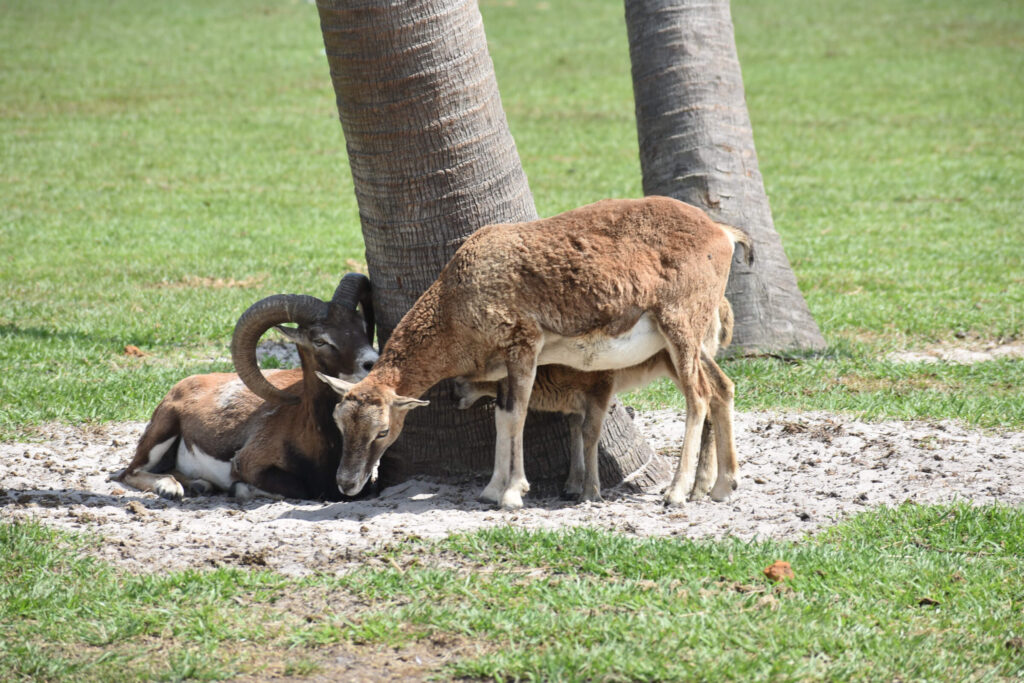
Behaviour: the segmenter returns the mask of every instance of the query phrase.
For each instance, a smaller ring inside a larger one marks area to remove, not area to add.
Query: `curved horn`
[[[336,304],[355,310],[358,304],[362,306],[364,318],[370,343],[372,346],[375,329],[375,321],[370,281],[368,277],[359,273],[348,273],[343,277],[335,291],[331,301]]]
[[[296,396],[283,391],[271,384],[263,375],[256,358],[256,347],[261,336],[272,326],[289,322],[306,325],[326,316],[328,305],[319,299],[306,295],[280,294],[267,297],[255,303],[244,312],[236,324],[231,344],[231,356],[236,371],[242,381],[253,393],[267,401],[282,403],[293,403],[299,400]]]

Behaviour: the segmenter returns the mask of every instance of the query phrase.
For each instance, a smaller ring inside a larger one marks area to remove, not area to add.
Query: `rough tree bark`
[[[822,349],[826,345],[801,293],[774,226],[758,164],[736,48],[728,0],[625,0],[644,194],[672,196],[705,209],[716,220],[745,229],[753,238],[757,261],[749,268],[737,254],[726,293],[736,313],[732,350],[746,353]]]
[[[538,217],[502,107],[476,0],[425,0],[409,4],[367,0],[318,0],[321,26],[358,202],[381,340],[386,340],[402,316],[436,277],[460,243],[477,228],[491,223],[524,221]],[[387,452],[380,473],[385,481],[399,481],[412,475],[459,476],[491,473],[494,445],[493,413],[485,407],[463,412],[455,409],[449,383],[442,383],[426,394],[431,407],[411,412],[400,440]],[[632,482],[645,487],[664,480],[665,467],[633,429],[630,419],[620,407],[608,418],[602,444],[602,481],[609,487],[638,472]],[[568,463],[568,432],[564,417],[547,414],[530,414],[526,431],[527,474],[536,491],[552,491],[564,480]]]

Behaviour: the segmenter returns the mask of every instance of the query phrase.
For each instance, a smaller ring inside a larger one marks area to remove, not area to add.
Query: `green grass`
[[[372,663],[434,648],[450,656],[442,674],[510,680],[1012,680],[1024,674],[1024,510],[1000,506],[902,507],[862,514],[817,537],[800,543],[637,539],[585,529],[528,533],[510,526],[434,542],[410,541],[384,550],[375,565],[344,576],[316,575],[302,579],[229,570],[132,577],[84,555],[95,541],[22,524],[0,526],[0,678],[7,680],[124,680],[213,679],[248,674],[328,674],[340,646],[351,660]],[[790,562],[796,577],[776,586],[761,571],[778,559]]]
[[[640,540],[585,530],[529,534],[509,529],[388,548],[375,567],[342,577],[318,575],[301,580],[234,570],[131,576],[87,556],[98,540],[68,536],[33,525],[0,524],[0,680],[170,680],[328,672],[338,646],[372,664],[421,647],[454,656],[442,674],[527,679],[1013,680],[1024,677],[1024,517],[1018,508],[904,507],[864,515],[801,544]],[[282,290],[326,295],[362,251],[358,215],[315,10],[307,2],[12,2],[0,8],[0,439],[22,438],[41,422],[144,420],[170,385],[185,374],[228,369],[226,343],[237,315],[259,297]],[[885,359],[887,352],[941,342],[1021,340],[1024,321],[1024,70],[1024,5],[1003,0],[837,3],[822,0],[734,1],[733,10],[750,111],[775,221],[805,296],[831,348],[824,356],[730,360],[741,409],[779,408],[854,411],[874,417],[959,418],[978,425],[1024,428],[1024,363],[1006,360],[969,366],[899,365]],[[503,102],[542,216],[608,196],[638,196],[641,190],[622,3],[609,0],[481,1]],[[680,406],[675,390],[660,384],[629,399],[641,408]],[[791,561],[797,577],[780,588],[769,584],[760,571],[777,558]],[[129,343],[148,354],[138,359],[123,353]]]
[[[172,382],[190,373],[228,369],[226,346],[233,323],[251,301],[279,290],[325,295],[363,251],[357,211],[315,9],[305,2],[15,2],[0,7],[0,152],[0,364],[0,438],[18,438],[39,423],[145,419]],[[762,168],[778,228],[806,298],[832,350],[821,358],[733,360],[725,368],[737,380],[739,407],[847,410],[878,417],[962,418],[974,424],[1024,428],[1020,360],[969,368],[902,366],[883,361],[887,352],[945,341],[1020,339],[1024,322],[1024,120],[1024,5],[997,0],[846,3],[782,0],[733,3],[737,39]],[[622,2],[585,0],[533,3],[481,0],[504,106],[542,216],[605,197],[641,194]],[[679,405],[674,393],[658,387],[630,399],[643,406]],[[149,355],[132,359],[123,353],[130,343]]]

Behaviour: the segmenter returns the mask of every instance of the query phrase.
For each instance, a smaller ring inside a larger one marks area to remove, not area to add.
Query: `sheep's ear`
[[[331,377],[320,372],[316,371],[317,376],[343,398],[355,384],[335,377]]]
[[[301,327],[288,327],[281,325],[275,325],[273,328],[277,330],[290,341],[297,344],[304,343],[307,341],[303,330]]]
[[[418,407],[423,407],[429,405],[429,401],[401,396],[396,396],[392,406],[397,409],[408,410]]]

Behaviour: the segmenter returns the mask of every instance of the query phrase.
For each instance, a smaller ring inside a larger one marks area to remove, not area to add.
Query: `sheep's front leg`
[[[536,372],[536,365],[514,364],[510,362],[508,366],[509,372],[504,394],[499,396],[495,411],[496,429],[496,454],[499,449],[504,449],[510,455],[511,467],[508,480],[500,501],[501,507],[505,509],[520,509],[523,505],[522,496],[529,491],[529,484],[525,476],[523,449],[523,432],[531,393]],[[534,361],[535,355],[529,360]]]
[[[510,443],[509,438],[501,438],[501,418],[500,418],[502,398],[507,392],[507,379],[496,383],[498,404],[495,409],[495,422],[498,435],[495,442],[495,451],[492,476],[488,484],[478,498],[481,502],[494,503],[499,503],[509,481],[511,452],[508,447]]]

